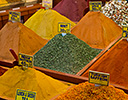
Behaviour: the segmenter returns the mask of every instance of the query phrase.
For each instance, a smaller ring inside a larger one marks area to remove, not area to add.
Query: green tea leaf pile
[[[77,38],[77,37],[72,34],[68,34],[64,36],[61,35],[63,34],[58,34],[53,38],[40,50],[34,55],[34,65],[36,66],[43,67],[45,68],[54,70],[66,73],[75,74],[79,71],[95,57],[101,50],[91,48],[91,47],[81,40]]]

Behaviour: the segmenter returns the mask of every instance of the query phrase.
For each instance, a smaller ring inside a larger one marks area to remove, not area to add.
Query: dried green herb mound
[[[67,91],[63,94],[62,94],[54,100],[128,100],[128,95],[126,93],[125,94],[123,90],[118,89],[111,85],[109,86],[102,86],[96,87],[92,84],[87,82],[83,83],[79,83],[81,84],[74,86]]]
[[[45,68],[54,70],[66,73],[75,74],[79,71],[95,57],[101,50],[94,49],[90,47],[86,43],[79,39],[75,36],[71,34],[68,34],[64,36],[61,35],[63,34],[58,34],[52,39],[40,50],[34,55],[34,65],[36,66],[43,67]]]

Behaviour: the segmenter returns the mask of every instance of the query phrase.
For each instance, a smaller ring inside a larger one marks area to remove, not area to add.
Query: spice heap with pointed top
[[[14,58],[9,51],[10,48],[14,50],[18,56],[18,53],[22,53],[26,54],[31,55],[35,52],[36,52],[42,48],[48,41],[44,39],[43,39],[31,30],[22,24],[17,22],[17,23],[8,22],[0,31],[0,49],[1,47],[0,52],[0,60],[4,60],[11,61],[11,62],[15,60]]]
[[[56,11],[54,10],[49,10],[51,9],[47,10],[41,9],[39,10],[24,23],[24,25],[31,29],[32,30],[40,36],[45,39],[49,39],[48,40],[52,39],[55,35],[59,34],[58,31],[58,24],[59,22],[63,22],[70,23],[72,28],[74,25],[75,27],[75,23],[70,20],[64,16],[63,16]]]
[[[36,92],[36,100],[49,100],[55,96],[64,92],[67,90],[68,86],[61,82],[48,76],[41,72],[36,70],[33,68],[29,68],[25,70],[22,70],[20,67],[16,66],[15,67],[10,69],[6,72],[0,77],[0,95],[1,97],[5,97],[14,99],[16,95],[16,93],[15,95],[17,89],[20,89],[30,91]]]
[[[74,86],[64,93],[60,95],[60,96],[55,99],[56,100],[128,100],[128,96],[125,92],[124,94],[124,91],[116,88],[112,86],[102,86],[96,87],[92,84],[87,82],[83,83],[79,83],[81,84]]]
[[[73,34],[79,38],[80,39],[87,43],[87,44],[93,48],[103,49],[105,48],[113,41],[122,34],[122,29],[113,21],[107,17],[103,14],[99,12],[88,12],[78,23],[74,28],[73,26],[72,33]]]
[[[34,65],[36,66],[43,67],[45,68],[54,70],[66,73],[75,74],[80,70],[94,58],[101,50],[94,49],[89,46],[84,42],[72,34],[68,34],[64,36],[61,35],[63,34],[58,34],[52,39],[40,50],[34,55]]]

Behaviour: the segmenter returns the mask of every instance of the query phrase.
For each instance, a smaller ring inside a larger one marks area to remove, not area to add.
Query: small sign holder
[[[71,33],[71,24],[69,23],[63,22],[59,22],[58,25],[58,32],[61,34],[63,35],[61,36],[65,36],[67,33]]]
[[[103,85],[108,86],[109,84],[109,80],[110,74],[108,73],[106,73],[94,71],[89,70],[89,83],[92,83],[96,85],[94,86],[99,86]]]
[[[122,26],[122,37],[127,39],[128,42],[128,26]]]
[[[89,7],[90,11],[101,11],[102,3],[102,1],[90,1],[89,3]]]
[[[53,1],[54,0],[42,0],[42,7],[46,9],[47,10],[48,9],[52,9]]]
[[[9,11],[9,21],[16,22],[21,22],[21,12],[13,11]]]
[[[35,100],[36,98],[36,92],[29,91],[18,89],[17,89],[16,93],[15,100]]]
[[[32,68],[33,66],[33,56],[28,55],[20,53],[19,52],[18,59],[18,65],[24,66],[28,68],[28,67]]]

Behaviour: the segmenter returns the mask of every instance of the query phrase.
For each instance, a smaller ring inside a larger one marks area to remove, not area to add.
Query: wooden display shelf
[[[33,15],[37,10],[41,8],[41,4],[34,4],[30,6],[30,5],[27,6],[14,8],[10,9],[10,10],[17,11],[21,12],[21,19],[23,23],[26,21],[27,21],[27,19]],[[8,22],[9,12],[9,10],[4,10],[2,11],[0,11],[0,29]],[[15,10],[15,9],[16,9],[17,10]]]

